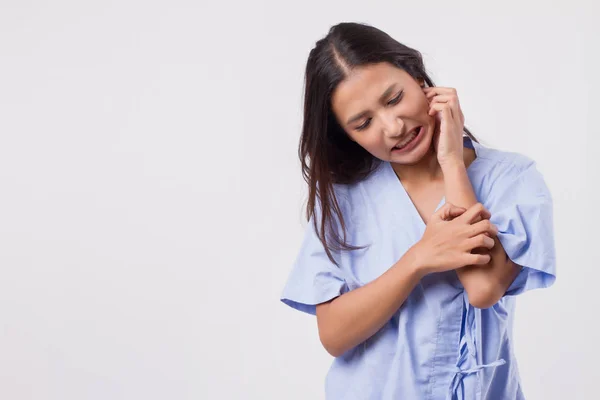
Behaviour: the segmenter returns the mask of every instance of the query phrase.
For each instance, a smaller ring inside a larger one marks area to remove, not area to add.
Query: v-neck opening
[[[426,228],[427,224],[419,212],[419,211],[403,184],[401,180],[397,175],[389,161],[385,161],[386,166],[385,166],[395,179],[401,193],[407,200],[411,209],[411,213],[416,217],[422,230]],[[480,158],[480,147],[475,144],[469,137],[463,137],[463,146],[471,148],[474,150],[476,156],[466,169],[468,174],[472,167]],[[445,192],[435,209],[434,213],[438,211],[446,202]]]

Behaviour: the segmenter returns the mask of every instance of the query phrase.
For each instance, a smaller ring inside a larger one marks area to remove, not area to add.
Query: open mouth
[[[406,149],[410,147],[422,134],[424,130],[422,126],[417,126],[419,127],[416,127],[407,134],[405,138],[392,148],[393,151],[398,151]]]

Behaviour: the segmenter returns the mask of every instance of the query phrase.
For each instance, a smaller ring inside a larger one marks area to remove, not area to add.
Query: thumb
[[[454,205],[450,203],[445,203],[442,207],[433,214],[432,219],[440,221],[446,221],[451,220],[463,214],[467,209],[460,207]]]

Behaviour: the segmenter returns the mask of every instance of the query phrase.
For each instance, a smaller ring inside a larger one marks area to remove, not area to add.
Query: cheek
[[[375,147],[377,147],[377,140],[372,136],[365,136],[356,141],[363,147],[371,150]]]
[[[384,138],[382,135],[377,135],[371,132],[358,136],[354,136],[354,141],[366,150],[371,153],[375,153],[380,152],[382,148],[386,146]]]
[[[423,94],[419,94],[414,96],[411,100],[409,104],[410,104],[410,111],[412,115],[418,116],[427,115],[429,110],[430,104],[428,99],[423,92]]]
[[[420,101],[417,107],[417,112],[423,115],[427,115],[428,117],[428,113],[430,108],[430,104],[427,98],[423,96],[420,100]]]

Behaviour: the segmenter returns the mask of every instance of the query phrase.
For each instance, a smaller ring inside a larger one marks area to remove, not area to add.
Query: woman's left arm
[[[469,208],[478,202],[468,176],[463,154],[463,142],[464,118],[455,88],[427,87],[423,89],[430,106],[429,115],[435,117],[439,124],[434,141],[434,145],[444,177],[445,195],[446,201],[460,207]],[[491,260],[489,264],[481,266],[467,266],[456,270],[458,276],[467,293],[469,301],[476,308],[489,308],[500,300],[520,272],[521,267],[513,262],[507,255],[498,238],[494,238],[495,245],[490,252]]]
[[[469,266],[455,270],[466,292],[470,303],[476,308],[489,308],[498,302],[503,296],[522,268],[510,260],[498,238],[496,236],[494,247],[490,250],[491,260],[487,265]],[[441,167],[444,174],[446,201],[461,207],[468,208],[478,202],[467,174],[466,168],[461,159],[461,163],[447,163]]]

